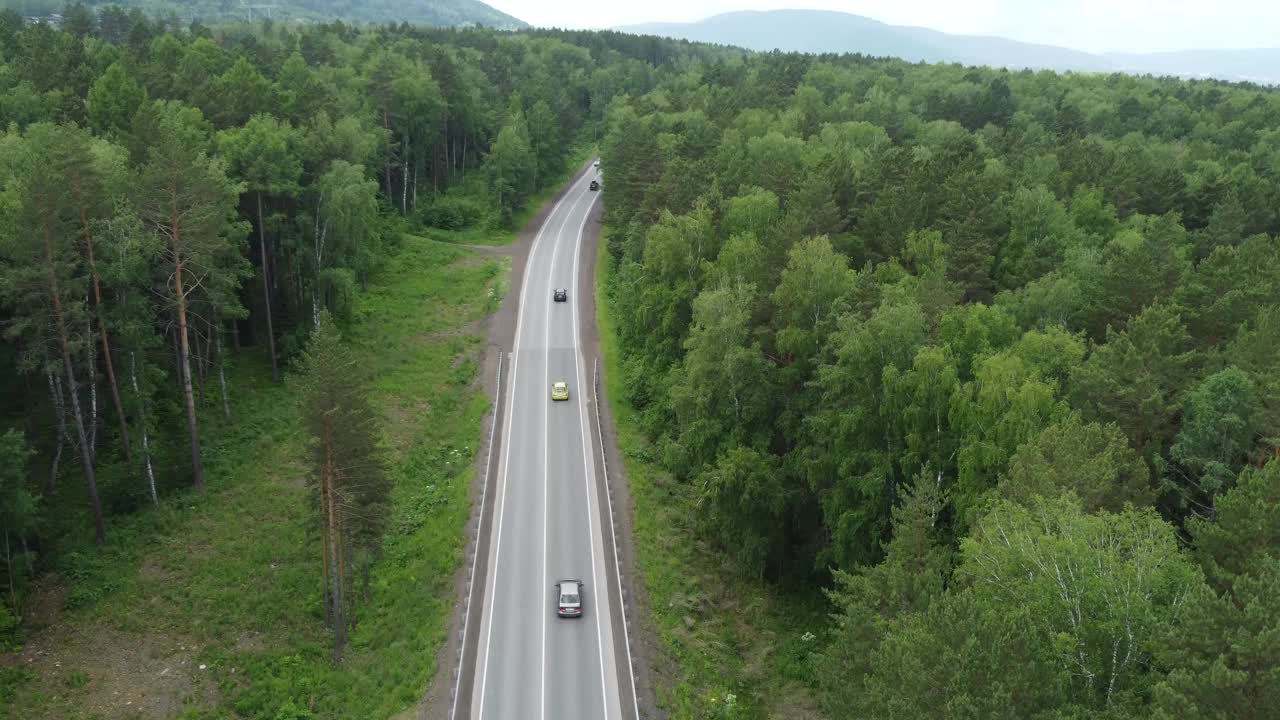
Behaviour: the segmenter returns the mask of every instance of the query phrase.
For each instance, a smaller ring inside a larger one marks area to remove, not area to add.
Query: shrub
[[[423,205],[419,213],[419,219],[426,226],[452,231],[461,230],[477,225],[486,217],[487,209],[483,202],[475,197],[460,195],[443,195],[435,198],[431,203]]]
[[[18,640],[19,624],[17,618],[13,615],[8,606],[0,605],[0,652],[5,652],[14,649],[18,646]]]

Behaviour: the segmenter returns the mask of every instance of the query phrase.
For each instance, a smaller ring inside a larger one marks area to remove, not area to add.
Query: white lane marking
[[[510,446],[513,426],[515,390],[517,386],[519,351],[525,302],[529,285],[529,271],[539,245],[547,226],[573,191],[589,175],[585,171],[557,203],[544,221],[531,246],[524,268],[520,300],[517,310],[517,326],[514,338],[511,380],[508,393],[509,399],[503,443],[503,466],[500,490],[499,513],[497,528],[498,533],[493,566],[494,578],[494,592],[488,593],[491,609],[488,619],[485,646],[484,664],[480,689],[480,702],[476,717],[483,718],[487,677],[490,662],[493,619],[496,608],[496,594],[500,555],[507,480],[509,474]]]
[[[549,427],[551,420],[551,411],[554,401],[550,399],[549,392],[544,397],[544,426],[543,439],[544,461],[542,490],[543,500],[542,566],[541,573],[542,582],[549,578],[547,570],[549,470]],[[533,604],[538,609],[541,621],[540,684],[540,718],[545,720],[546,708],[545,702],[546,688],[546,643],[547,611],[540,601]],[[552,381],[550,375],[550,329],[554,301],[544,304],[545,309],[544,338],[544,366],[547,376],[544,380],[544,387],[548,389]],[[582,195],[574,203],[556,231],[548,276],[552,280],[555,274],[556,262],[562,242],[562,235],[566,224],[581,203]]]
[[[490,437],[481,496],[477,532],[477,553],[473,557],[469,580],[462,638],[452,703],[450,711],[450,720],[455,720],[459,697],[460,685],[465,665],[465,652],[469,619],[473,609],[472,605],[474,590],[477,579],[474,573],[478,558],[478,548],[479,538],[483,537],[484,509],[489,483],[497,421],[501,411],[500,404],[502,384],[503,355],[501,351],[498,357],[496,386]]]
[[[597,421],[602,459],[602,465],[605,469],[605,479],[607,507],[610,520],[611,538],[614,551],[615,565],[615,575],[620,609],[630,681],[633,697],[633,708],[636,720],[641,720],[638,708],[638,693],[632,657],[625,603],[621,580],[620,557],[618,551],[617,538],[609,483],[602,426],[600,424],[599,405],[602,401],[598,392],[594,396],[597,407]],[[609,260],[601,258],[601,249],[597,247],[596,263]],[[598,296],[596,301],[597,307],[601,300]],[[592,277],[592,288],[596,284]],[[575,319],[575,333],[578,325]],[[581,230],[578,241],[581,243]],[[578,249],[579,255],[581,251],[580,245]]]
[[[591,522],[591,484],[589,478],[593,465],[587,449],[590,439],[586,426],[586,412],[582,394],[579,392],[578,399],[580,424],[583,441],[582,445],[584,465],[583,479],[587,490],[588,512],[587,523],[592,562],[592,580],[593,588],[597,587],[596,560],[594,534]],[[604,718],[608,718],[608,685],[605,675],[605,657],[600,620],[600,613],[598,609],[593,614],[596,624],[599,658]],[[581,363],[579,361],[580,342],[579,338],[578,305],[575,300],[573,307],[574,364],[579,383],[585,388]],[[573,274],[580,287],[579,268],[580,250],[582,234],[598,195],[596,194],[589,205],[580,225],[575,242],[574,268]],[[603,593],[607,601],[607,590]],[[597,600],[597,608],[601,603]]]

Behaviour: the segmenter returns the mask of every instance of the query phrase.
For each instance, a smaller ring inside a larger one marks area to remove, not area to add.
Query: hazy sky
[[[1199,48],[1280,47],[1280,3],[1273,0],[892,0],[641,0],[632,2],[613,0],[486,0],[489,4],[535,25],[580,28],[599,28],[644,22],[693,21],[727,11],[790,8],[829,9],[862,15],[893,24],[922,26],[953,33],[998,35],[1024,41],[1058,45],[1089,51],[1154,51]]]

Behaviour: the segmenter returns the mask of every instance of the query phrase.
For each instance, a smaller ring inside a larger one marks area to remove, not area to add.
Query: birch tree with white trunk
[[[349,311],[356,274],[369,271],[379,251],[381,242],[376,181],[366,178],[363,166],[336,159],[317,183],[317,205],[312,257],[313,271],[312,302],[313,310],[313,329],[318,328],[320,314],[326,309],[338,316],[343,316]]]

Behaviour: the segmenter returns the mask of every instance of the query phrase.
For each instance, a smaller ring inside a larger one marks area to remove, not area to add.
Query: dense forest
[[[624,356],[627,400],[639,410],[662,466],[696,493],[700,531],[742,570],[795,593],[827,591],[836,613],[810,672],[830,717],[1260,718],[1273,716],[1280,697],[1280,351],[1280,93],[1255,87],[1131,77],[995,71],[861,58],[772,53],[692,65],[611,106],[602,151],[614,273],[609,287]]]
[[[238,399],[257,389],[234,384],[236,363],[261,359],[278,381],[295,376],[317,439],[337,414],[352,463],[376,459],[372,412],[345,382],[360,374],[338,338],[370,276],[392,257],[406,229],[510,227],[537,191],[556,181],[574,142],[602,137],[614,309],[626,362],[627,391],[670,474],[697,493],[699,530],[740,572],[791,592],[827,593],[834,613],[809,671],[830,717],[1268,717],[1280,699],[1280,524],[1280,92],[1220,83],[979,70],[863,58],[746,53],[609,33],[464,31],[386,28],[180,25],[117,9],[68,14],[60,30],[0,11],[0,366],[9,379],[0,395],[0,647],[14,640],[33,576],[52,568],[70,578],[68,604],[93,603],[76,588],[77,566],[113,533],[113,521],[173,502],[200,504],[206,466],[226,459],[202,430],[202,419],[235,416]],[[353,503],[385,504],[386,486],[372,482]],[[353,542],[377,543],[377,523],[351,529]]]
[[[407,2],[332,0],[282,0],[264,3],[241,0],[112,0],[68,3],[64,0],[6,0],[4,6],[28,17],[45,17],[60,13],[64,19],[81,19],[87,14],[112,17],[135,10],[152,17],[171,18],[186,23],[198,21],[208,24],[231,22],[251,22],[264,19],[286,22],[316,22],[341,21],[349,23],[405,23],[446,27],[470,25],[508,29],[527,27],[524,22],[476,0],[414,0]]]
[[[0,363],[7,378],[1,400],[0,536],[2,540],[0,647],[13,639],[32,577],[53,568],[70,579],[112,532],[112,521],[205,489],[206,465],[225,454],[225,438],[208,439],[201,425],[212,416],[233,422],[238,399],[259,389],[236,386],[230,368],[242,358],[263,359],[277,384],[295,367],[306,377],[297,386],[321,450],[376,469],[377,431],[358,398],[360,374],[335,338],[349,316],[371,273],[396,252],[406,228],[507,228],[536,191],[559,181],[574,143],[599,134],[610,98],[652,90],[658,64],[689,57],[696,51],[616,35],[588,36],[415,29],[406,26],[361,30],[337,23],[294,32],[275,24],[180,28],[133,13],[91,15],[57,29],[0,12],[0,246]],[[355,518],[382,514],[357,510],[387,500],[384,485],[341,496]],[[318,460],[320,506],[336,497]],[[349,530],[376,546],[378,522]],[[68,605],[89,604],[92,599],[72,581]]]

